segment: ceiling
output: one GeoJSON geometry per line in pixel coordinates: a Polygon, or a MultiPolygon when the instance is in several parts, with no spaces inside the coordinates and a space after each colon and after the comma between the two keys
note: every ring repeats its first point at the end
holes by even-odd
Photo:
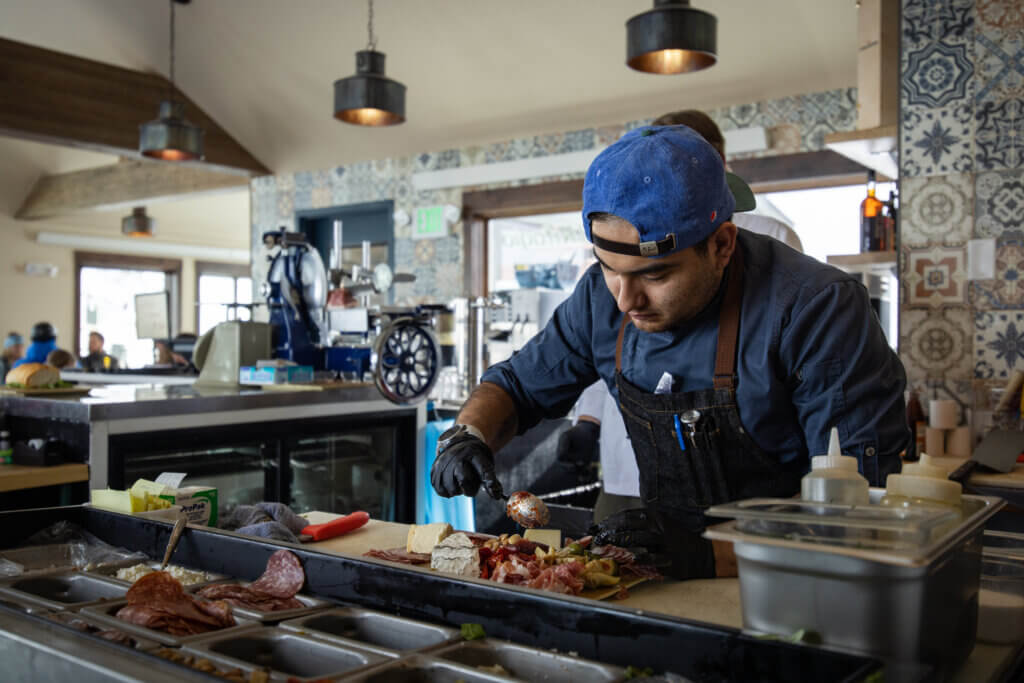
{"type": "MultiPolygon", "coordinates": [[[[856,0],[693,0],[693,5],[718,15],[719,63],[695,75],[659,76],[637,73],[625,67],[625,20],[653,6],[651,0],[429,0],[375,0],[377,48],[387,54],[387,74],[407,85],[407,123],[393,128],[369,129],[340,123],[332,118],[332,81],[355,73],[354,53],[367,43],[367,4],[359,0],[196,0],[177,9],[177,85],[264,164],[278,173],[325,168],[360,160],[382,158],[644,118],[682,107],[710,108],[856,84],[856,0]]],[[[0,36],[128,68],[168,73],[168,8],[166,0],[8,0],[0,4],[0,36]]],[[[37,159],[15,161],[0,140],[0,166],[22,163],[36,172],[58,172],[91,161],[70,150],[68,158],[41,145],[37,159]]]]}

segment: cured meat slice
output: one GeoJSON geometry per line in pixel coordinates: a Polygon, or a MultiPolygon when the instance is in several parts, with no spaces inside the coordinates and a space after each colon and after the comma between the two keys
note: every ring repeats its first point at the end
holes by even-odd
{"type": "Polygon", "coordinates": [[[431,559],[431,554],[409,552],[402,548],[395,548],[391,549],[383,550],[372,549],[363,554],[364,556],[396,562],[400,563],[418,565],[419,564],[428,564],[431,559]]]}
{"type": "Polygon", "coordinates": [[[303,603],[293,597],[285,598],[280,598],[268,595],[237,584],[215,584],[204,587],[197,593],[204,598],[225,601],[236,606],[264,612],[277,611],[287,609],[298,609],[304,607],[303,603]]]}
{"type": "Polygon", "coordinates": [[[165,572],[153,572],[137,580],[125,595],[128,603],[115,614],[120,619],[145,627],[165,631],[173,635],[190,635],[235,625],[230,606],[224,602],[202,603],[185,592],[180,582],[165,572]]]}
{"type": "Polygon", "coordinates": [[[635,560],[635,554],[628,550],[614,545],[609,544],[601,546],[594,546],[589,551],[594,555],[606,559],[612,559],[618,564],[623,565],[632,564],[635,560]]]}
{"type": "Polygon", "coordinates": [[[305,582],[305,574],[298,558],[288,550],[279,550],[269,558],[265,571],[258,579],[249,586],[250,589],[272,596],[280,598],[291,598],[300,591],[305,582]]]}
{"type": "Polygon", "coordinates": [[[532,588],[573,595],[578,595],[583,591],[584,583],[579,576],[584,570],[583,564],[578,562],[567,562],[544,569],[533,579],[527,585],[532,588]]]}

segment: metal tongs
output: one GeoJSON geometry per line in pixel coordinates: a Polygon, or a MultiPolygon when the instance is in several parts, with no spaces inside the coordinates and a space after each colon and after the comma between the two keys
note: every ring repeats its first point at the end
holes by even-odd
{"type": "Polygon", "coordinates": [[[176,521],[171,533],[159,571],[163,571],[166,568],[180,538],[184,529],[187,525],[188,519],[187,515],[181,514],[176,521]]]}

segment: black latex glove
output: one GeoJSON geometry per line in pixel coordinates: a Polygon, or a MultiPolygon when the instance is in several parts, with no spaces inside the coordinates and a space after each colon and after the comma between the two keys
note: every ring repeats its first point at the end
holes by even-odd
{"type": "Polygon", "coordinates": [[[496,476],[492,452],[485,442],[470,434],[466,434],[455,438],[449,442],[443,452],[439,452],[432,467],[431,476],[431,483],[436,492],[443,497],[451,497],[458,495],[475,496],[482,485],[484,489],[492,498],[499,499],[504,498],[503,488],[496,476]]]}
{"type": "Polygon", "coordinates": [[[589,529],[593,537],[592,544],[596,546],[610,544],[625,548],[636,554],[639,562],[656,566],[663,573],[678,579],[701,578],[713,578],[715,574],[714,558],[711,543],[698,533],[674,526],[665,531],[661,522],[648,510],[642,508],[624,510],[610,516],[589,529]]]}
{"type": "Polygon", "coordinates": [[[600,425],[590,421],[581,420],[575,425],[561,434],[557,445],[557,457],[559,461],[581,465],[585,465],[598,459],[598,445],[600,434],[600,425]]]}

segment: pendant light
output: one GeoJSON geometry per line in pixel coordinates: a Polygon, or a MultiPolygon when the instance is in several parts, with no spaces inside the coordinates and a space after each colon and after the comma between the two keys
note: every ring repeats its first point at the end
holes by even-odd
{"type": "Polygon", "coordinates": [[[184,104],[175,100],[175,3],[187,4],[190,0],[170,0],[170,89],[167,99],[161,102],[157,119],[140,125],[139,152],[148,157],[170,161],[203,159],[203,130],[184,118],[184,104]]]}
{"type": "Polygon", "coordinates": [[[373,31],[373,0],[368,0],[368,42],[366,50],[356,51],[356,75],[337,80],[334,84],[334,117],[348,123],[367,126],[387,126],[405,122],[405,96],[406,86],[385,76],[385,54],[376,51],[376,41],[373,31]]]}
{"type": "Polygon", "coordinates": [[[156,220],[146,214],[145,207],[134,207],[131,214],[122,219],[122,233],[127,236],[132,237],[150,237],[154,236],[156,220]]]}
{"type": "Polygon", "coordinates": [[[657,74],[676,74],[697,71],[714,65],[717,60],[717,18],[710,13],[690,7],[690,0],[654,0],[654,8],[631,18],[627,21],[627,65],[635,70],[657,74]]]}

